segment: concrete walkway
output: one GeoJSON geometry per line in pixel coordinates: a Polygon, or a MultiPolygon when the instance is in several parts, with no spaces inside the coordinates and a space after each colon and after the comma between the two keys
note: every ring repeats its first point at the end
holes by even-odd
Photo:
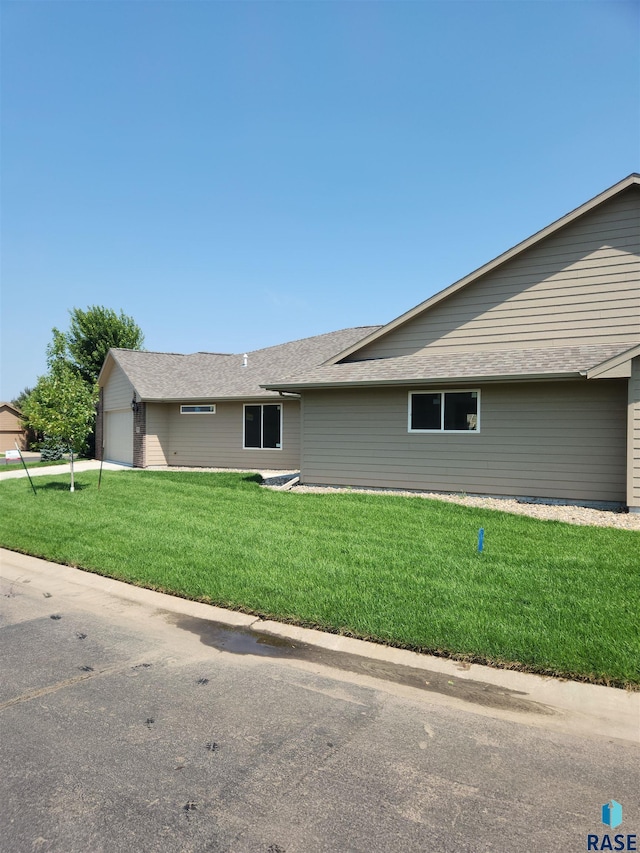
{"type": "MultiPolygon", "coordinates": [[[[70,475],[70,464],[64,464],[62,465],[56,465],[40,467],[29,467],[29,473],[30,477],[60,475],[70,475]]],[[[80,460],[74,463],[74,469],[75,473],[91,470],[98,470],[101,463],[97,460],[80,460]]],[[[0,468],[0,480],[13,479],[27,476],[24,468],[21,468],[3,472],[0,468]]],[[[128,466],[116,463],[108,462],[103,463],[103,470],[115,471],[124,470],[135,470],[128,466]]]]}
{"type": "MultiPolygon", "coordinates": [[[[118,471],[127,470],[138,471],[142,470],[157,471],[191,471],[199,473],[214,472],[229,472],[246,473],[248,469],[216,468],[193,468],[169,466],[151,466],[146,469],[141,469],[119,463],[104,461],[102,470],[109,471],[118,471]]],[[[272,485],[276,488],[283,486],[288,487],[299,476],[297,471],[287,472],[280,470],[270,470],[264,469],[253,473],[259,473],[263,478],[266,485],[272,485]]],[[[48,476],[62,474],[66,475],[70,474],[70,464],[29,468],[29,476],[48,476]]],[[[100,460],[80,460],[74,463],[75,473],[91,470],[98,470],[100,466],[100,460]]],[[[22,468],[3,472],[0,467],[0,480],[26,477],[26,471],[22,468]]]]}

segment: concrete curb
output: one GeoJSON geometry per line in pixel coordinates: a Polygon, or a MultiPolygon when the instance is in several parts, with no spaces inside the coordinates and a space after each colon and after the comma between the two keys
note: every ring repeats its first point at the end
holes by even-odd
{"type": "MultiPolygon", "coordinates": [[[[43,578],[49,587],[57,581],[68,591],[69,585],[116,597],[161,611],[182,614],[232,627],[242,628],[314,647],[426,672],[424,676],[440,674],[458,682],[465,681],[501,688],[507,693],[517,693],[529,702],[538,703],[553,711],[552,715],[541,715],[506,712],[475,705],[433,692],[426,693],[410,687],[394,691],[438,703],[452,704],[465,711],[511,719],[515,721],[580,735],[602,737],[640,743],[640,693],[466,663],[417,653],[343,636],[262,619],[254,616],[168,595],[0,548],[0,575],[10,583],[24,582],[26,575],[43,578]]],[[[332,676],[348,678],[348,673],[330,670],[332,676]]]]}

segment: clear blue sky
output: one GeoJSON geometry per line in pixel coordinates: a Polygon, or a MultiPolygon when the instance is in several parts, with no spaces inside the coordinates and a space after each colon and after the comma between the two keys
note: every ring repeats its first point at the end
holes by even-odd
{"type": "Polygon", "coordinates": [[[640,4],[628,1],[378,2],[5,2],[2,6],[2,399],[10,399],[46,370],[45,353],[53,325],[66,330],[71,308],[99,304],[131,314],[143,329],[147,350],[240,352],[346,327],[387,322],[640,167],[640,4]]]}

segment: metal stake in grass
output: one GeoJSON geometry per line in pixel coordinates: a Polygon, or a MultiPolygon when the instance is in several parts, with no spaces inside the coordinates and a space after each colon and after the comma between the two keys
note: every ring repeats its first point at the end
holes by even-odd
{"type": "Polygon", "coordinates": [[[97,489],[100,490],[102,476],[104,457],[104,442],[103,440],[102,449],[100,463],[99,476],[97,489]]]}
{"type": "Polygon", "coordinates": [[[479,553],[483,553],[484,539],[484,528],[480,528],[478,534],[478,545],[477,549],[479,553]]]}
{"type": "Polygon", "coordinates": [[[28,478],[33,491],[35,496],[37,493],[35,487],[31,478],[26,464],[19,446],[16,440],[15,445],[18,452],[28,478]]]}

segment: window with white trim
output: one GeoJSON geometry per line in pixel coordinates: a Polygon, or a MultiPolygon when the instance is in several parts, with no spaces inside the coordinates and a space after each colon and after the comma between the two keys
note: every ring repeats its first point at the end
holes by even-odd
{"type": "Polygon", "coordinates": [[[441,391],[431,391],[409,392],[409,432],[429,433],[438,432],[446,432],[463,433],[480,431],[480,390],[445,390],[441,391]]]}
{"type": "Polygon", "coordinates": [[[216,404],[198,404],[194,405],[190,404],[180,405],[180,414],[214,414],[216,411],[216,404]]]}
{"type": "Polygon", "coordinates": [[[244,404],[244,437],[243,448],[248,449],[281,449],[282,419],[282,406],[278,404],[244,404]]]}

